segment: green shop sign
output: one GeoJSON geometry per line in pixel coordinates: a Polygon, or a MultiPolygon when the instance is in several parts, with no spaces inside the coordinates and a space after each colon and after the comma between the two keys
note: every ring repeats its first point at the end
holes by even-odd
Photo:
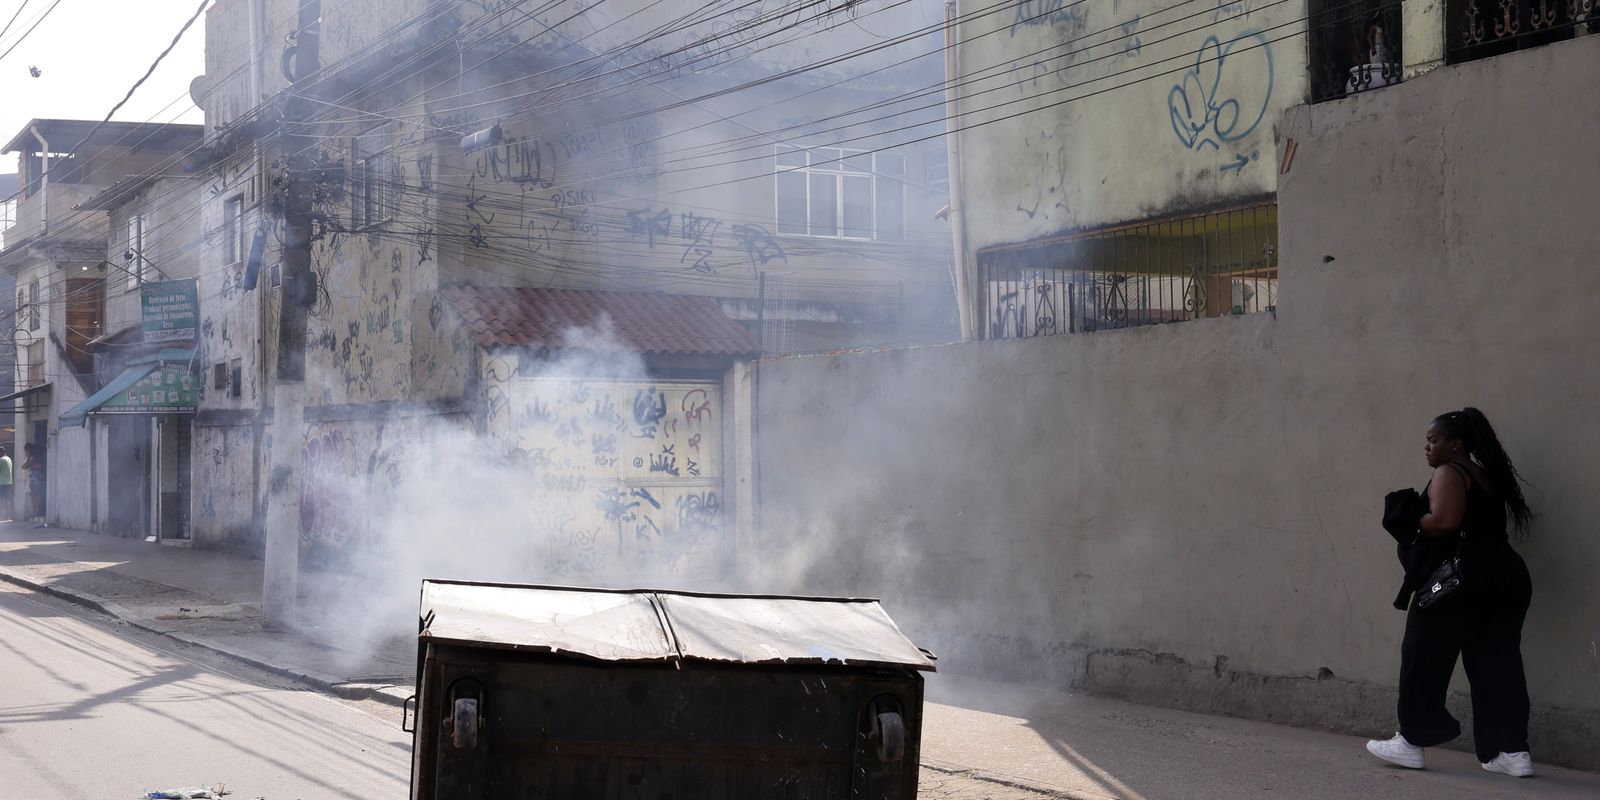
{"type": "Polygon", "coordinates": [[[103,403],[95,412],[102,414],[173,413],[195,413],[197,405],[198,388],[196,380],[186,364],[168,364],[160,365],[138,380],[103,403]]]}
{"type": "Polygon", "coordinates": [[[196,340],[198,323],[197,287],[195,279],[186,279],[144,283],[141,292],[143,328],[144,342],[187,342],[196,340]]]}

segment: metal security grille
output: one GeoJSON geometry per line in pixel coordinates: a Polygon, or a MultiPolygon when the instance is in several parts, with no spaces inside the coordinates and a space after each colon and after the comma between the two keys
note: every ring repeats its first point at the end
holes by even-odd
{"type": "Polygon", "coordinates": [[[989,339],[1024,338],[1111,329],[1274,310],[1276,303],[1278,275],[1277,205],[1269,203],[1204,214],[1136,224],[979,251],[981,335],[989,339]]]}
{"type": "Polygon", "coordinates": [[[1600,32],[1600,0],[1447,0],[1446,12],[1447,61],[1457,63],[1489,57],[1585,35],[1600,32]]]}
{"type": "Polygon", "coordinates": [[[1401,51],[1403,23],[1400,0],[1310,0],[1307,36],[1312,102],[1321,102],[1376,88],[1397,84],[1402,81],[1404,58],[1401,51]]]}

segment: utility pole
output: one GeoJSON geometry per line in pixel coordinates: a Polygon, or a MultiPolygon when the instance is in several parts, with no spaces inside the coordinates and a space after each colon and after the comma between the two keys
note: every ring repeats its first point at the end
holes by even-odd
{"type": "Polygon", "coordinates": [[[316,142],[308,130],[314,112],[304,95],[320,67],[319,33],[321,0],[300,0],[292,82],[287,98],[280,140],[288,173],[282,257],[283,274],[272,431],[271,465],[265,524],[265,554],[263,596],[264,622],[270,628],[283,630],[293,623],[297,593],[301,488],[296,468],[297,443],[303,427],[305,397],[305,353],[308,310],[316,298],[315,279],[311,269],[311,252],[314,176],[312,155],[316,142]]]}
{"type": "Polygon", "coordinates": [[[948,218],[952,228],[953,250],[953,283],[962,341],[969,341],[977,338],[976,306],[968,261],[966,226],[959,125],[960,105],[957,83],[959,78],[958,59],[958,32],[959,14],[956,0],[949,0],[946,5],[945,43],[945,71],[946,83],[945,120],[950,199],[948,218]]]}

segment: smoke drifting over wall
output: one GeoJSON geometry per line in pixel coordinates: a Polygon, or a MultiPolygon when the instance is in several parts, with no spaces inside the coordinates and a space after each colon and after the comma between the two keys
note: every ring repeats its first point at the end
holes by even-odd
{"type": "MultiPolygon", "coordinates": [[[[619,482],[577,477],[601,472],[537,449],[530,453],[514,427],[481,435],[465,420],[432,416],[390,419],[342,429],[345,438],[323,446],[370,454],[365,464],[349,464],[330,452],[316,456],[345,467],[341,476],[321,469],[302,513],[308,567],[327,561],[342,576],[315,575],[307,580],[305,608],[317,610],[307,623],[336,636],[340,645],[362,657],[387,641],[415,635],[418,592],[424,578],[607,586],[682,585],[688,572],[685,553],[657,546],[638,533],[651,499],[660,505],[668,493],[653,487],[629,487],[619,482]],[[336,500],[349,504],[335,519],[317,518],[336,500]],[[606,497],[618,498],[615,506],[595,509],[606,497]]],[[[603,411],[620,428],[632,409],[611,410],[606,387],[654,386],[639,355],[620,343],[605,320],[594,328],[568,330],[558,356],[542,361],[490,358],[487,403],[509,418],[506,425],[582,427],[603,411]],[[496,400],[495,370],[509,371],[503,385],[529,387],[534,416],[517,416],[515,400],[496,400]],[[586,403],[570,403],[573,418],[557,417],[561,401],[583,392],[586,403]]],[[[583,453],[606,449],[606,442],[568,432],[583,453]]],[[[683,537],[695,534],[665,522],[651,523],[683,537]]],[[[695,516],[679,507],[676,519],[695,516]]],[[[704,500],[681,505],[704,509],[704,500]]]]}

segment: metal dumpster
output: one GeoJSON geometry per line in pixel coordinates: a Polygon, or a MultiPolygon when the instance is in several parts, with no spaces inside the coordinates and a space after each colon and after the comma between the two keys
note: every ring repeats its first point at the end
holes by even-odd
{"type": "Polygon", "coordinates": [[[422,589],[412,781],[412,800],[755,800],[759,798],[913,800],[916,794],[923,695],[921,671],[935,669],[931,655],[911,644],[873,600],[718,595],[660,591],[621,591],[426,580],[422,589]]]}

